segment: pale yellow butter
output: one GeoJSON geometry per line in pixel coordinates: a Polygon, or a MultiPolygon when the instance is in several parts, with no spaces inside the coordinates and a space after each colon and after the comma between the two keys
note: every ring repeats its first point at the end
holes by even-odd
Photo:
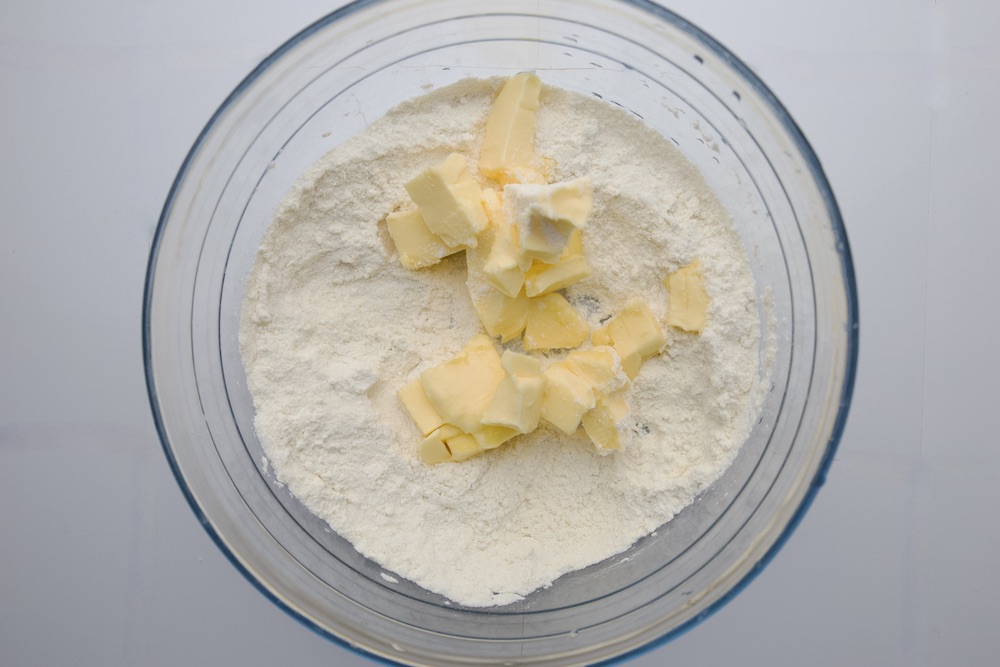
{"type": "Polygon", "coordinates": [[[449,248],[441,239],[428,228],[419,210],[390,213],[386,219],[388,231],[399,254],[401,264],[407,268],[415,270],[436,264],[443,258],[460,251],[460,247],[449,248]]]}
{"type": "Polygon", "coordinates": [[[616,391],[627,385],[629,380],[622,366],[620,357],[614,348],[609,346],[599,346],[586,350],[573,350],[562,363],[573,373],[587,380],[597,395],[606,395],[616,391]]]}
{"type": "Polygon", "coordinates": [[[437,166],[426,169],[404,186],[420,210],[427,227],[448,246],[453,248],[457,246],[472,247],[477,246],[477,235],[487,227],[488,221],[481,197],[481,189],[467,169],[466,160],[462,155],[453,153],[437,166]]]}
{"type": "Polygon", "coordinates": [[[483,275],[497,289],[508,296],[515,297],[519,293],[524,282],[524,268],[531,263],[521,257],[517,246],[516,233],[504,213],[499,195],[493,189],[483,189],[483,203],[491,225],[490,247],[482,268],[483,275]]]}
{"type": "Polygon", "coordinates": [[[397,395],[422,434],[426,436],[443,425],[445,421],[430,402],[419,379],[415,379],[397,391],[397,395]]]}
{"type": "Polygon", "coordinates": [[[537,296],[565,288],[591,275],[592,271],[586,260],[581,256],[574,256],[562,259],[554,265],[536,261],[523,277],[527,296],[532,297],[537,296]]]}
{"type": "Polygon", "coordinates": [[[706,323],[709,300],[700,268],[700,261],[696,259],[690,264],[669,275],[666,281],[670,294],[670,298],[667,322],[672,326],[691,332],[701,332],[704,328],[706,323]]]}
{"type": "Polygon", "coordinates": [[[535,149],[536,111],[539,107],[540,79],[532,73],[521,73],[509,78],[502,88],[488,116],[480,156],[479,167],[483,175],[503,183],[515,182],[523,179],[525,172],[530,172],[532,164],[535,160],[535,149]]]}
{"type": "Polygon", "coordinates": [[[666,342],[661,327],[643,300],[634,297],[629,299],[617,317],[623,322],[629,334],[643,358],[647,358],[660,352],[666,342]]]}
{"type": "Polygon", "coordinates": [[[454,437],[462,433],[462,430],[453,425],[445,424],[430,433],[420,444],[418,450],[418,454],[422,461],[429,464],[434,464],[453,459],[450,450],[446,443],[447,439],[454,437]]]}
{"type": "Polygon", "coordinates": [[[584,414],[596,406],[596,398],[590,383],[559,364],[554,364],[544,371],[545,383],[540,416],[567,434],[571,434],[576,431],[584,414]]]}
{"type": "Polygon", "coordinates": [[[529,305],[529,301],[522,288],[517,297],[512,298],[495,289],[487,283],[470,289],[474,307],[482,323],[490,336],[499,337],[505,343],[518,337],[525,329],[529,305]]]}
{"type": "Polygon", "coordinates": [[[613,395],[598,400],[596,406],[582,416],[581,421],[585,432],[597,448],[600,453],[606,454],[623,448],[622,435],[624,431],[624,419],[628,413],[628,407],[623,396],[613,395]]]}
{"type": "Polygon", "coordinates": [[[589,334],[589,326],[584,318],[559,293],[549,293],[529,300],[524,332],[524,349],[529,350],[542,350],[577,347],[586,340],[589,334]]]}
{"type": "Polygon", "coordinates": [[[592,207],[592,187],[589,178],[578,178],[574,180],[551,184],[509,184],[505,186],[503,196],[505,215],[517,229],[520,252],[523,256],[549,263],[556,263],[567,247],[574,231],[584,228],[592,207]]]}
{"type": "Polygon", "coordinates": [[[499,356],[490,338],[481,334],[473,337],[459,354],[439,366],[425,370],[420,375],[420,382],[430,403],[446,423],[456,425],[468,434],[480,428],[483,413],[491,402],[499,384],[505,375],[499,356]]]}
{"type": "Polygon", "coordinates": [[[469,433],[461,433],[448,439],[445,443],[451,455],[451,460],[457,462],[466,460],[480,453],[484,450],[478,441],[469,433]]]}
{"type": "Polygon", "coordinates": [[[486,451],[498,447],[513,438],[519,433],[516,429],[495,425],[482,425],[480,428],[470,434],[475,440],[479,446],[481,451],[486,451]]]}
{"type": "Polygon", "coordinates": [[[519,433],[528,433],[537,428],[540,417],[541,401],[546,381],[542,375],[540,361],[529,356],[505,350],[501,358],[501,364],[507,372],[507,376],[500,382],[492,402],[483,415],[482,424],[500,426],[513,429],[519,433]]]}

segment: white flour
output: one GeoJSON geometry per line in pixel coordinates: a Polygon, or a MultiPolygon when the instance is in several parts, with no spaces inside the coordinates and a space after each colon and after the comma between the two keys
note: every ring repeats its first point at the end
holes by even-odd
{"type": "Polygon", "coordinates": [[[750,267],[732,223],[700,176],[667,141],[622,110],[594,99],[545,87],[538,116],[537,152],[556,161],[555,181],[589,175],[594,187],[594,209],[585,233],[585,247],[594,275],[568,289],[567,296],[595,326],[634,295],[643,296],[662,322],[669,298],[661,280],[669,271],[700,257],[711,304],[708,324],[701,336],[668,331],[668,351],[646,362],[630,394],[632,428],[624,452],[602,458],[585,437],[567,437],[545,426],[500,448],[460,464],[424,465],[415,456],[420,436],[394,394],[421,370],[452,357],[481,327],[467,295],[463,254],[416,273],[400,266],[382,219],[407,198],[402,184],[452,151],[468,155],[474,175],[479,133],[500,81],[465,81],[402,105],[314,166],[290,192],[266,234],[248,283],[241,329],[241,350],[256,409],[255,428],[279,481],[367,557],[396,574],[469,607],[510,603],[564,574],[612,556],[669,520],[726,469],[756,418],[762,396],[758,374],[759,325],[750,267]]]}

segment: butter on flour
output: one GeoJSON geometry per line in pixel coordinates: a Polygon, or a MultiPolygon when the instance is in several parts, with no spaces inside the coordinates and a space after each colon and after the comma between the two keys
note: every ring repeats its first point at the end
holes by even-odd
{"type": "Polygon", "coordinates": [[[569,572],[615,555],[669,520],[726,470],[757,416],[763,392],[758,365],[760,331],[751,269],[731,220],[699,174],[668,141],[619,108],[579,94],[544,86],[537,118],[537,153],[555,160],[554,181],[588,175],[594,186],[594,205],[584,240],[593,275],[567,289],[567,298],[596,326],[632,296],[642,296],[663,323],[669,297],[662,280],[667,274],[699,257],[711,302],[708,325],[700,336],[669,330],[667,352],[646,362],[629,397],[632,423],[624,452],[600,457],[585,437],[568,437],[547,425],[494,451],[459,464],[424,465],[416,457],[417,432],[394,392],[422,370],[450,358],[482,327],[466,293],[463,253],[416,272],[400,266],[382,220],[407,197],[402,184],[453,151],[475,157],[486,116],[501,80],[466,80],[402,104],[314,165],[288,194],[264,237],[248,281],[241,322],[241,352],[256,411],[254,426],[278,480],[355,548],[387,570],[465,606],[507,605],[569,572]]]}

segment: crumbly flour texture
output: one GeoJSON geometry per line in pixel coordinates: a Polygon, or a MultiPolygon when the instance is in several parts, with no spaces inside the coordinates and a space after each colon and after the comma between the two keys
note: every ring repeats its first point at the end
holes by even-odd
{"type": "Polygon", "coordinates": [[[642,296],[663,323],[670,299],[662,280],[670,272],[699,257],[710,301],[709,320],[701,335],[667,329],[667,351],[646,361],[629,395],[631,421],[625,451],[601,457],[585,437],[568,437],[546,425],[497,449],[458,464],[424,465],[415,455],[421,437],[396,397],[396,390],[422,371],[453,356],[482,328],[468,296],[463,252],[420,272],[402,268],[385,226],[386,213],[409,204],[403,183],[454,151],[467,156],[474,176],[482,127],[501,80],[465,80],[403,104],[319,161],[288,194],[266,233],[248,282],[241,323],[241,352],[256,411],[255,428],[278,480],[360,552],[390,572],[466,606],[506,605],[570,572],[619,553],[672,518],[726,470],[757,417],[763,392],[759,369],[760,326],[749,262],[730,218],[701,177],[670,142],[621,109],[582,95],[543,86],[536,141],[538,154],[555,160],[554,182],[588,175],[594,187],[594,204],[583,241],[594,274],[565,291],[568,300],[595,325],[618,310],[630,296],[642,296]]]}

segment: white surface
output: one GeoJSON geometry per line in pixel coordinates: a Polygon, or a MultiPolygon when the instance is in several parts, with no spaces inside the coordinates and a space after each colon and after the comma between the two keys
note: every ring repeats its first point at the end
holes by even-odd
{"type": "MultiPolygon", "coordinates": [[[[140,348],[141,299],[148,248],[170,182],[197,133],[234,85],[273,48],[338,3],[249,3],[232,0],[5,2],[0,9],[0,309],[0,665],[372,665],[301,626],[258,593],[224,558],[187,507],[161,452],[147,405],[140,348]]],[[[1000,187],[1000,41],[1000,5],[989,0],[796,3],[682,0],[670,6],[714,35],[753,67],[790,110],[819,154],[844,213],[857,268],[861,308],[861,361],[852,413],[826,486],[787,545],[747,589],[705,624],[629,664],[860,665],[989,665],[1000,655],[1000,576],[994,566],[1000,543],[1000,450],[996,433],[1000,263],[995,193],[1000,187]]]]}

